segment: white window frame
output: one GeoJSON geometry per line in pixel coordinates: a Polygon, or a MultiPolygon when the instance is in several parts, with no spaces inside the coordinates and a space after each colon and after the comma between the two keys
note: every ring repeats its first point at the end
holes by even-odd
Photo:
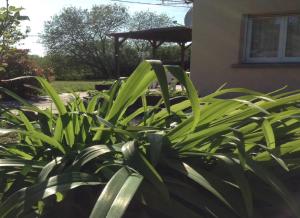
{"type": "MultiPolygon", "coordinates": [[[[285,54],[286,52],[287,38],[288,20],[289,16],[294,16],[292,15],[275,15],[273,16],[259,16],[253,17],[247,16],[245,20],[245,32],[246,40],[243,42],[245,43],[244,48],[244,61],[247,63],[299,63],[300,61],[300,57],[286,57],[285,54]],[[251,52],[252,32],[253,18],[257,18],[256,17],[266,18],[275,17],[280,18],[280,31],[279,42],[278,53],[277,57],[252,57],[250,56],[251,52]]],[[[294,14],[296,15],[300,15],[300,14],[294,14]]]]}

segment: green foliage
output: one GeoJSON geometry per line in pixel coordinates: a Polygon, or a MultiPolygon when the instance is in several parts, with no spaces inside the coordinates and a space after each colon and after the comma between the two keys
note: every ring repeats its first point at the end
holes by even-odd
{"type": "Polygon", "coordinates": [[[42,76],[50,80],[53,75],[53,73],[51,69],[47,67],[42,67],[44,68],[39,67],[35,61],[28,55],[29,50],[17,49],[13,48],[5,52],[5,57],[3,57],[4,62],[6,63],[5,70],[5,71],[0,74],[0,79],[11,79],[16,77],[25,76],[42,76]]]}
{"type": "Polygon", "coordinates": [[[18,133],[21,138],[20,142],[3,144],[0,151],[1,194],[0,217],[46,215],[52,212],[51,217],[88,217],[153,217],[270,217],[274,215],[300,217],[299,206],[292,193],[299,191],[297,184],[297,176],[299,172],[299,108],[300,92],[264,94],[245,89],[220,89],[210,95],[200,98],[190,80],[178,67],[164,66],[158,61],[144,61],[126,81],[116,81],[110,91],[100,92],[85,103],[78,97],[68,105],[64,105],[48,82],[41,78],[36,78],[52,99],[59,113],[55,114],[48,109],[43,111],[29,104],[3,88],[1,90],[13,96],[23,103],[17,114],[9,110],[2,110],[3,121],[11,127],[0,130],[0,134],[18,133]],[[173,104],[169,96],[165,75],[166,70],[171,72],[187,90],[186,100],[173,104]],[[149,106],[145,100],[148,86],[156,79],[160,82],[162,99],[156,106],[149,106]],[[142,97],[144,106],[130,113],[130,107],[142,97]],[[31,120],[25,115],[25,111],[35,111],[36,119],[31,120]],[[240,97],[223,99],[221,95],[240,93],[240,97]],[[82,211],[67,215],[66,211],[79,207],[82,211]],[[76,192],[80,197],[81,202],[75,206],[74,196],[76,192]],[[63,199],[58,205],[56,195],[63,199]],[[82,205],[89,201],[90,207],[82,205]]]}
{"type": "Polygon", "coordinates": [[[48,55],[44,57],[40,58],[42,63],[40,64],[45,64],[51,67],[55,73],[55,79],[58,80],[85,80],[90,79],[95,77],[94,73],[87,67],[76,61],[71,57],[58,54],[54,54],[56,55],[48,55]]]}
{"type": "Polygon", "coordinates": [[[22,8],[18,8],[13,6],[10,6],[8,0],[6,0],[6,7],[1,7],[0,10],[0,72],[6,70],[3,68],[7,66],[6,59],[6,55],[17,42],[26,37],[27,30],[25,34],[21,31],[20,26],[21,21],[27,20],[30,19],[26,16],[21,16],[20,12],[22,11],[22,8]]]}
{"type": "MultiPolygon", "coordinates": [[[[35,61],[38,61],[40,68],[52,68],[55,73],[55,78],[58,80],[88,80],[100,78],[106,77],[104,76],[98,75],[98,70],[96,75],[90,67],[89,67],[82,63],[82,61],[78,61],[71,56],[68,56],[60,54],[53,54],[43,57],[35,58],[35,61]]],[[[129,45],[124,44],[120,52],[120,66],[121,76],[128,76],[135,69],[139,62],[137,51],[129,45]]],[[[112,78],[113,64],[112,46],[111,45],[107,48],[109,51],[110,55],[107,55],[104,57],[109,64],[109,77],[112,78]]]]}
{"type": "Polygon", "coordinates": [[[21,16],[20,12],[22,11],[22,8],[18,8],[13,6],[10,6],[8,0],[6,0],[6,7],[4,7],[0,8],[0,49],[1,47],[0,51],[3,56],[4,52],[17,42],[25,37],[25,36],[20,29],[20,22],[29,19],[27,16],[21,16]]]}
{"type": "MultiPolygon", "coordinates": [[[[136,68],[140,61],[150,57],[152,50],[149,41],[128,40],[121,45],[119,57],[120,65],[120,75],[115,75],[114,62],[114,42],[113,38],[108,36],[112,32],[137,30],[170,26],[176,25],[171,18],[164,14],[158,14],[148,11],[143,11],[130,16],[126,8],[118,5],[99,5],[87,10],[72,7],[66,8],[59,14],[54,16],[44,25],[44,33],[42,37],[43,42],[48,51],[44,62],[48,62],[55,73],[57,79],[62,80],[78,80],[101,79],[115,78],[121,76],[127,76],[136,68]]],[[[177,59],[180,57],[180,51],[172,46],[161,48],[157,57],[167,61],[167,57],[177,59]]]]}
{"type": "Polygon", "coordinates": [[[128,29],[132,31],[150,29],[155,28],[172,26],[176,25],[176,22],[170,17],[166,14],[158,14],[154,12],[147,10],[149,11],[140,11],[133,14],[128,24],[128,29]]]}
{"type": "MultiPolygon", "coordinates": [[[[99,6],[94,6],[89,10],[85,10],[73,7],[65,8],[60,14],[53,16],[51,20],[46,23],[44,28],[43,41],[48,50],[49,55],[54,55],[61,58],[62,61],[67,61],[68,65],[66,66],[72,66],[72,63],[76,63],[76,67],[82,66],[84,70],[88,70],[93,73],[94,77],[99,78],[108,78],[112,76],[111,74],[113,67],[113,47],[112,40],[109,39],[108,34],[113,31],[117,31],[125,24],[128,19],[128,14],[126,8],[116,5],[101,5],[99,6]]],[[[62,72],[57,72],[61,74],[62,72]]]]}

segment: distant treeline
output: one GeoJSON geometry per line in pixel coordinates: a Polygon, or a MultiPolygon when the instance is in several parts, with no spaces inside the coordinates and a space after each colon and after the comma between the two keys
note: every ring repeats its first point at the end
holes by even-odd
{"type": "MultiPolygon", "coordinates": [[[[54,72],[55,80],[83,80],[104,79],[108,79],[113,78],[114,74],[114,59],[113,55],[106,56],[106,62],[109,72],[106,76],[99,68],[99,71],[95,70],[83,62],[77,61],[70,56],[55,54],[40,57],[35,55],[31,55],[30,58],[41,68],[48,69],[52,69],[52,72],[54,72]]],[[[131,74],[136,67],[142,60],[136,48],[130,45],[126,44],[121,48],[120,53],[120,76],[127,76],[131,74]]],[[[180,48],[176,45],[167,45],[159,48],[157,52],[157,59],[161,60],[167,64],[180,64],[180,48]]],[[[151,58],[151,54],[149,50],[149,54],[144,56],[144,59],[151,58]]],[[[187,67],[190,63],[186,63],[187,67]]]]}

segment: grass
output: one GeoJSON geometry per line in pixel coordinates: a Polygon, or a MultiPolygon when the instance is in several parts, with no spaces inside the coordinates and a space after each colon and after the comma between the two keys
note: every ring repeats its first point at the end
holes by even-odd
{"type": "Polygon", "coordinates": [[[98,85],[103,84],[103,85],[112,83],[112,81],[105,81],[101,80],[103,81],[55,81],[51,82],[51,84],[55,89],[58,93],[62,93],[75,91],[76,92],[83,91],[94,90],[95,89],[95,85],[98,85]]]}

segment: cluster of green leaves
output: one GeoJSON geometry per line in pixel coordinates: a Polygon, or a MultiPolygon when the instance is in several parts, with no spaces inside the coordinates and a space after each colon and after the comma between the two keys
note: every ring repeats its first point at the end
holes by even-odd
{"type": "Polygon", "coordinates": [[[21,21],[22,21],[30,19],[26,16],[19,15],[22,10],[22,8],[18,8],[14,6],[9,6],[7,3],[7,7],[1,7],[0,10],[0,28],[1,44],[4,45],[11,45],[15,44],[19,40],[24,38],[24,34],[22,33],[20,29],[20,25],[21,21]]]}
{"type": "MultiPolygon", "coordinates": [[[[82,187],[92,186],[91,195],[99,194],[91,202],[91,209],[81,216],[100,217],[242,217],[267,217],[276,214],[288,215],[300,217],[299,208],[292,193],[297,191],[296,180],[299,167],[299,144],[300,140],[299,105],[300,95],[299,91],[281,94],[277,92],[265,94],[243,89],[220,89],[210,95],[200,98],[188,76],[179,67],[164,66],[158,61],[144,61],[126,81],[116,81],[109,92],[101,92],[85,103],[78,97],[72,102],[65,106],[53,88],[43,78],[36,78],[54,102],[57,113],[47,110],[41,110],[31,105],[8,90],[0,89],[18,100],[24,105],[17,112],[2,108],[2,120],[12,128],[2,128],[0,133],[4,135],[12,132],[20,134],[21,139],[20,143],[3,144],[0,148],[0,190],[1,196],[0,217],[47,215],[52,211],[52,218],[62,203],[71,199],[67,196],[82,187]],[[186,89],[186,100],[174,104],[169,95],[166,76],[166,71],[172,73],[186,89]],[[146,94],[149,85],[156,79],[160,82],[162,99],[158,104],[153,106],[147,104],[146,94]],[[132,112],[132,107],[138,99],[142,99],[143,105],[132,112]],[[221,95],[240,93],[240,97],[222,99],[221,95]],[[30,120],[25,112],[34,112],[37,119],[30,120]],[[54,200],[63,202],[54,204],[51,197],[55,196],[54,200]],[[266,213],[268,206],[272,214],[266,213]]],[[[73,207],[67,204],[69,211],[80,206],[73,207]]],[[[81,197],[81,206],[87,200],[81,197]]],[[[83,192],[90,190],[82,188],[83,192]]]]}
{"type": "Polygon", "coordinates": [[[20,26],[21,21],[27,20],[30,19],[26,16],[22,16],[20,13],[22,10],[22,8],[18,8],[14,6],[10,6],[8,0],[6,0],[6,7],[1,7],[0,10],[0,68],[1,71],[5,65],[2,60],[5,56],[7,52],[11,50],[12,46],[17,42],[25,38],[25,34],[21,31],[20,26]]]}

